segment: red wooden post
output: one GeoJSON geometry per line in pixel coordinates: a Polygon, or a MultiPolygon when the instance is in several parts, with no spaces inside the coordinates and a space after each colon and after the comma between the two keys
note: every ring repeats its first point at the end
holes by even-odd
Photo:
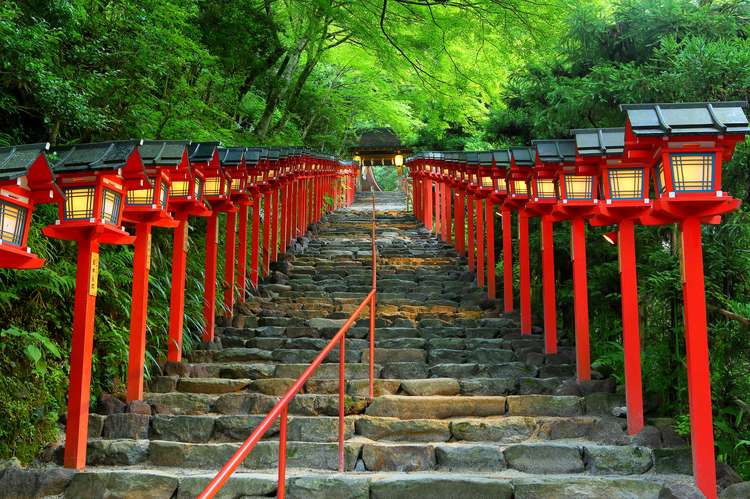
{"type": "Polygon", "coordinates": [[[261,197],[260,193],[256,192],[253,194],[252,217],[251,240],[251,282],[253,287],[257,289],[259,282],[259,263],[260,239],[259,235],[260,227],[260,213],[261,197]]]}
{"type": "Polygon", "coordinates": [[[681,244],[681,265],[683,284],[684,314],[686,345],[686,352],[693,468],[693,473],[698,487],[709,499],[717,496],[713,429],[707,330],[705,291],[700,220],[696,217],[690,217],[680,222],[681,244]]]}
{"type": "Polygon", "coordinates": [[[240,204],[238,211],[239,220],[238,237],[237,275],[236,280],[238,291],[238,299],[239,303],[244,303],[246,298],[247,264],[247,236],[248,214],[248,202],[240,204]]]}
{"type": "Polygon", "coordinates": [[[468,221],[468,267],[470,272],[474,272],[475,268],[474,264],[475,254],[474,250],[475,244],[475,238],[474,229],[475,225],[474,216],[474,197],[470,194],[467,195],[468,221]]]}
{"type": "Polygon", "coordinates": [[[68,408],[66,426],[66,440],[64,452],[64,467],[81,470],[85,467],[88,435],[88,422],[90,395],[91,361],[93,348],[95,308],[99,265],[99,244],[95,237],[78,241],[76,283],[70,365],[70,381],[68,393],[68,408]]]}
{"type": "Polygon", "coordinates": [[[530,280],[529,246],[528,233],[528,216],[523,209],[518,211],[519,256],[520,274],[520,284],[519,282],[521,321],[521,335],[530,335],[532,330],[530,280]]]}
{"type": "Polygon", "coordinates": [[[279,214],[279,189],[276,185],[271,192],[271,207],[272,215],[271,238],[271,253],[270,257],[273,262],[278,261],[278,252],[279,236],[278,232],[279,228],[278,224],[279,214]]]}
{"type": "Polygon", "coordinates": [[[456,190],[454,217],[455,221],[456,247],[458,254],[462,256],[466,254],[465,218],[465,211],[464,192],[460,189],[456,190]]]}
{"type": "Polygon", "coordinates": [[[205,264],[204,302],[203,313],[205,323],[202,338],[203,342],[208,343],[213,341],[214,337],[215,323],[216,291],[217,262],[218,242],[218,212],[214,210],[207,220],[206,233],[206,241],[205,264]]]}
{"type": "Polygon", "coordinates": [[[514,311],[513,294],[513,261],[512,250],[512,211],[504,206],[501,211],[502,221],[503,243],[503,276],[504,296],[503,300],[504,312],[508,313],[514,311]]]}
{"type": "Polygon", "coordinates": [[[287,435],[288,419],[288,405],[284,405],[280,412],[279,420],[280,424],[279,429],[278,477],[277,486],[277,499],[285,499],[285,482],[286,460],[287,435]]]}
{"type": "Polygon", "coordinates": [[[435,182],[434,196],[435,198],[435,209],[434,207],[435,215],[435,236],[439,238],[442,233],[442,218],[443,212],[441,203],[442,199],[442,186],[441,182],[435,182]]]}
{"type": "Polygon", "coordinates": [[[236,228],[236,220],[237,214],[235,210],[229,210],[226,215],[225,250],[224,283],[225,288],[224,293],[224,314],[226,318],[231,318],[233,314],[235,290],[234,287],[235,276],[236,228]]]}
{"type": "Polygon", "coordinates": [[[188,226],[187,215],[183,215],[178,220],[178,224],[174,232],[173,239],[172,264],[172,281],[170,299],[170,319],[169,328],[168,361],[173,362],[180,362],[182,353],[182,343],[186,273],[186,264],[188,244],[188,226]]]}
{"type": "Polygon", "coordinates": [[[572,244],[571,255],[573,266],[574,308],[576,347],[576,365],[578,382],[591,380],[588,310],[587,272],[586,255],[585,227],[583,218],[573,218],[571,222],[571,240],[572,244]]]}
{"type": "Polygon", "coordinates": [[[136,227],[136,232],[133,267],[133,280],[129,346],[127,397],[127,401],[141,400],[143,395],[143,385],[144,363],[146,343],[146,328],[151,247],[151,223],[138,223],[136,227]]]}
{"type": "Polygon", "coordinates": [[[494,300],[496,296],[495,259],[495,249],[494,212],[494,204],[487,198],[486,203],[487,248],[487,276],[488,298],[494,300]]]}
{"type": "Polygon", "coordinates": [[[555,282],[554,255],[553,222],[550,216],[544,215],[541,220],[542,268],[543,291],[544,325],[545,354],[557,354],[557,349],[556,299],[555,282]]]}
{"type": "Polygon", "coordinates": [[[640,432],[644,427],[640,350],[638,297],[636,267],[634,231],[634,223],[632,219],[621,220],[618,229],[618,242],[619,266],[621,282],[624,360],[628,433],[634,435],[640,432]]]}
{"type": "Polygon", "coordinates": [[[483,288],[485,283],[484,266],[485,257],[484,252],[484,214],[483,199],[477,196],[476,201],[476,225],[477,255],[476,259],[477,265],[477,283],[478,287],[483,288]]]}
{"type": "Polygon", "coordinates": [[[433,205],[432,179],[427,178],[424,183],[425,187],[425,201],[424,206],[425,210],[424,215],[424,220],[423,220],[425,227],[428,231],[432,231],[433,225],[432,221],[433,217],[432,211],[433,205]]]}
{"type": "Polygon", "coordinates": [[[263,242],[262,244],[263,252],[262,274],[264,278],[268,274],[270,267],[270,257],[271,251],[270,242],[271,220],[272,216],[271,213],[273,210],[271,206],[270,194],[270,190],[266,190],[263,194],[263,242]]]}
{"type": "Polygon", "coordinates": [[[288,179],[285,179],[280,190],[281,202],[281,221],[280,252],[285,253],[289,243],[289,213],[288,209],[289,187],[288,179]]]}
{"type": "Polygon", "coordinates": [[[450,212],[451,210],[451,200],[452,198],[450,186],[449,186],[446,181],[443,185],[444,215],[444,227],[443,231],[444,237],[445,242],[450,243],[452,242],[452,228],[450,212]]]}

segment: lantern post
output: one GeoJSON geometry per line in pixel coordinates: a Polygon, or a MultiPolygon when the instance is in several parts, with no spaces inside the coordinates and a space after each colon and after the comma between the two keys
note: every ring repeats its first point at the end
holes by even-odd
{"type": "Polygon", "coordinates": [[[641,431],[644,425],[639,325],[639,317],[634,226],[640,217],[650,211],[652,206],[649,194],[648,150],[631,148],[626,158],[624,154],[624,128],[604,128],[600,129],[573,129],[577,146],[577,165],[590,165],[597,170],[601,188],[600,201],[596,207],[595,216],[590,219],[591,225],[610,225],[617,224],[618,228],[611,243],[617,245],[621,291],[624,363],[628,434],[634,435],[641,431]]]}
{"type": "Polygon", "coordinates": [[[247,208],[250,203],[250,198],[247,192],[247,149],[243,147],[219,148],[219,158],[221,167],[229,177],[229,199],[237,209],[228,211],[225,232],[224,302],[225,318],[232,318],[235,300],[235,281],[240,303],[244,301],[245,293],[247,237],[247,208]],[[235,260],[237,264],[237,269],[235,273],[235,260]],[[239,239],[239,249],[236,248],[239,239]]]}
{"type": "MultiPolygon", "coordinates": [[[[495,279],[494,223],[495,206],[502,205],[507,195],[506,176],[507,169],[510,165],[511,157],[509,150],[498,150],[492,152],[492,166],[489,177],[483,177],[482,182],[492,189],[488,199],[487,218],[491,220],[490,235],[488,238],[488,255],[488,268],[492,270],[488,275],[488,297],[493,300],[497,298],[495,279]]],[[[510,283],[511,305],[512,303],[512,277],[510,283]]],[[[504,218],[502,223],[505,224],[504,218]]]]}
{"type": "MultiPolygon", "coordinates": [[[[478,286],[482,289],[487,283],[489,292],[490,274],[494,274],[494,270],[490,266],[490,262],[494,262],[494,254],[490,257],[490,252],[494,253],[494,214],[492,210],[492,204],[489,198],[494,189],[491,175],[493,158],[491,152],[478,152],[469,154],[476,155],[477,166],[476,177],[476,182],[474,189],[476,201],[478,252],[477,258],[478,286]],[[485,282],[485,266],[487,276],[485,282]],[[485,257],[485,245],[486,247],[486,260],[485,257]]],[[[494,290],[494,275],[492,275],[492,286],[494,290]]]]}
{"type": "MultiPolygon", "coordinates": [[[[193,167],[201,169],[205,177],[203,195],[205,200],[211,208],[211,214],[208,218],[206,229],[206,238],[204,300],[203,313],[205,323],[202,337],[203,343],[210,343],[214,341],[216,309],[216,292],[219,215],[222,212],[236,213],[236,209],[231,202],[230,187],[231,180],[222,167],[219,158],[219,142],[195,142],[190,144],[189,159],[193,167]]],[[[234,219],[229,215],[229,223],[234,226],[234,219]]],[[[234,262],[225,262],[233,266],[234,262]]]]}
{"type": "Polygon", "coordinates": [[[478,158],[470,153],[464,153],[463,156],[465,160],[465,182],[468,226],[467,232],[468,248],[468,267],[470,272],[474,272],[477,268],[477,242],[479,238],[476,233],[478,229],[475,216],[476,199],[474,194],[478,183],[477,177],[478,163],[478,158]]]}
{"type": "Polygon", "coordinates": [[[693,473],[697,486],[708,499],[717,498],[706,310],[701,233],[701,223],[717,223],[723,213],[736,210],[740,203],[722,190],[721,175],[723,162],[730,159],[736,146],[750,131],[748,120],[743,109],[747,104],[743,102],[718,103],[654,104],[638,104],[621,106],[628,116],[625,135],[625,151],[649,148],[651,153],[649,163],[653,172],[656,196],[653,202],[652,212],[641,217],[641,224],[678,222],[681,238],[680,249],[684,307],[684,314],[693,473]]]}
{"type": "MultiPolygon", "coordinates": [[[[188,234],[189,228],[188,220],[191,216],[200,217],[210,217],[211,211],[203,200],[204,178],[203,173],[198,169],[192,166],[187,157],[187,168],[183,169],[170,171],[170,183],[168,208],[177,222],[173,237],[172,260],[172,271],[170,297],[170,313],[168,351],[167,360],[171,362],[180,362],[182,357],[182,345],[187,257],[189,246],[188,234]]],[[[190,143],[185,141],[186,151],[190,143]]]]}
{"type": "Polygon", "coordinates": [[[36,204],[49,203],[60,203],[63,199],[62,193],[54,182],[54,176],[47,160],[46,153],[50,144],[39,143],[0,148],[0,268],[31,269],[41,268],[45,261],[31,252],[27,245],[32,214],[36,204]]]}
{"type": "Polygon", "coordinates": [[[123,202],[127,188],[145,186],[147,180],[138,150],[139,140],[89,144],[55,148],[53,152],[57,157],[53,169],[66,200],[59,204],[59,221],[43,229],[44,234],[53,238],[76,241],[78,246],[77,266],[70,364],[70,376],[64,457],[64,464],[66,468],[81,469],[85,467],[86,457],[95,310],[99,269],[99,245],[104,244],[132,244],[134,240],[121,226],[123,202]]]}
{"type": "Polygon", "coordinates": [[[423,174],[425,194],[424,199],[425,199],[424,206],[425,211],[424,214],[424,224],[426,229],[431,232],[433,228],[433,207],[434,203],[433,196],[433,183],[432,160],[431,153],[428,153],[424,159],[423,168],[424,172],[423,174]]]}
{"type": "MultiPolygon", "coordinates": [[[[528,219],[529,215],[524,209],[529,199],[529,189],[528,180],[531,169],[535,161],[536,153],[533,148],[525,147],[511,147],[511,161],[507,181],[508,192],[503,207],[516,210],[518,215],[518,237],[520,278],[519,285],[521,328],[521,335],[530,335],[532,330],[529,251],[528,230],[528,219]]],[[[513,280],[511,252],[504,251],[505,279],[513,280]]],[[[504,249],[506,235],[511,238],[510,230],[506,231],[504,222],[504,249]]],[[[507,311],[507,301],[505,305],[507,311]]]]}
{"type": "Polygon", "coordinates": [[[257,152],[257,159],[251,163],[246,163],[248,170],[248,187],[252,200],[251,242],[251,247],[250,278],[252,287],[257,290],[259,284],[260,270],[260,215],[262,200],[262,191],[265,181],[265,170],[262,165],[264,158],[267,154],[266,150],[260,149],[257,152]]]}
{"type": "Polygon", "coordinates": [[[280,176],[282,163],[286,156],[283,150],[276,149],[269,150],[269,166],[268,175],[270,208],[270,235],[268,257],[266,265],[266,273],[270,272],[270,262],[278,260],[278,251],[279,239],[278,235],[279,221],[279,204],[280,176]]]}
{"type": "Polygon", "coordinates": [[[465,195],[464,172],[463,155],[460,153],[452,153],[447,156],[451,164],[452,182],[454,189],[453,205],[454,205],[453,219],[455,247],[460,256],[466,255],[466,244],[465,195]]]}
{"type": "Polygon", "coordinates": [[[259,149],[247,148],[244,152],[244,184],[241,192],[233,190],[232,196],[237,198],[239,222],[238,235],[238,246],[237,269],[236,283],[238,290],[239,303],[245,302],[247,295],[247,287],[248,275],[247,271],[248,249],[248,221],[250,207],[253,207],[253,199],[251,194],[254,183],[253,173],[251,173],[257,166],[259,155],[259,149]]]}
{"type": "Polygon", "coordinates": [[[135,243],[133,263],[133,282],[131,307],[127,389],[127,401],[141,400],[143,395],[149,277],[151,262],[151,227],[174,228],[179,224],[171,215],[168,209],[170,182],[170,173],[179,174],[188,169],[187,141],[144,141],[139,150],[148,179],[148,184],[134,188],[128,189],[123,210],[123,221],[135,225],[135,243]]]}

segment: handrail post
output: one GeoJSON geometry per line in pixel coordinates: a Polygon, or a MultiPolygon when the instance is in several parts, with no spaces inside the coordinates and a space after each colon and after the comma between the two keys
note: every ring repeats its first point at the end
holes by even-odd
{"type": "Polygon", "coordinates": [[[340,339],[339,354],[339,435],[339,447],[338,451],[339,455],[339,472],[343,472],[345,468],[345,454],[344,450],[345,428],[345,392],[346,388],[345,375],[345,364],[346,352],[345,348],[346,334],[343,334],[340,339]]]}
{"type": "Polygon", "coordinates": [[[287,431],[288,409],[288,405],[284,405],[279,416],[280,420],[279,439],[278,466],[278,473],[277,496],[278,499],[284,499],[285,495],[285,481],[286,459],[287,431]]]}

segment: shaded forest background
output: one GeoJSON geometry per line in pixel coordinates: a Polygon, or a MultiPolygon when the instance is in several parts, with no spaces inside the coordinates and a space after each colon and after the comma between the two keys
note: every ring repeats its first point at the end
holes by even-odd
{"type": "MultiPolygon", "coordinates": [[[[747,0],[444,0],[5,0],[0,7],[0,144],[48,141],[57,144],[137,137],[164,139],[222,140],[226,145],[289,144],[343,154],[356,140],[359,129],[388,125],[413,149],[481,149],[526,143],[533,138],[566,137],[571,127],[622,126],[621,102],[747,100],[750,89],[750,5],[747,0]]],[[[28,463],[44,445],[60,437],[56,425],[65,405],[75,258],[72,244],[42,238],[40,228],[56,218],[49,205],[36,212],[29,245],[49,261],[40,271],[0,271],[0,456],[16,456],[28,463]]],[[[705,227],[704,240],[717,456],[750,480],[750,226],[746,204],[721,225],[705,227]]],[[[677,431],[688,433],[680,280],[674,227],[643,228],[637,233],[644,376],[649,414],[675,417],[677,431]]],[[[102,258],[95,346],[93,392],[121,391],[126,367],[132,258],[130,248],[106,248],[102,258]]],[[[593,353],[597,367],[623,380],[617,252],[591,229],[588,248],[593,353]]],[[[170,231],[157,231],[154,238],[149,317],[149,372],[155,372],[166,351],[171,240],[170,231]]],[[[192,224],[186,311],[186,349],[194,348],[201,327],[203,224],[192,224]]],[[[564,330],[573,326],[568,227],[560,223],[555,232],[559,308],[564,330]]],[[[745,142],[725,170],[725,191],[750,202],[750,149],[745,142]]],[[[541,301],[538,230],[532,225],[534,303],[537,310],[541,301]]]]}

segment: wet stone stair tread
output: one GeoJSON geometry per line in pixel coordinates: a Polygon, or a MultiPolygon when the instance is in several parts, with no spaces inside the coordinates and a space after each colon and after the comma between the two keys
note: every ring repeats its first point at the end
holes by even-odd
{"type": "MultiPolygon", "coordinates": [[[[365,315],[348,333],[346,343],[346,473],[338,473],[338,348],[334,349],[289,406],[287,496],[295,498],[363,498],[460,497],[555,498],[700,497],[692,484],[689,448],[664,425],[652,426],[632,438],[625,433],[625,420],[614,416],[613,409],[625,405],[612,379],[576,384],[573,346],[562,341],[557,356],[544,356],[542,335],[520,336],[517,317],[486,308],[484,293],[466,280],[467,268],[454,249],[436,239],[405,212],[391,209],[403,203],[399,193],[377,193],[376,223],[379,260],[375,356],[375,399],[368,401],[368,320],[365,315]]],[[[1,496],[23,496],[183,498],[196,496],[332,337],[370,288],[370,194],[358,193],[354,206],[325,216],[304,248],[288,258],[284,274],[275,269],[253,297],[239,306],[231,323],[219,322],[215,348],[195,351],[180,364],[165,365],[162,374],[152,378],[139,412],[127,411],[124,406],[90,415],[88,467],[81,473],[59,467],[60,449],[49,454],[49,463],[25,469],[11,464],[0,470],[1,496]]],[[[279,429],[277,421],[217,497],[255,497],[275,495],[279,429]]]]}

